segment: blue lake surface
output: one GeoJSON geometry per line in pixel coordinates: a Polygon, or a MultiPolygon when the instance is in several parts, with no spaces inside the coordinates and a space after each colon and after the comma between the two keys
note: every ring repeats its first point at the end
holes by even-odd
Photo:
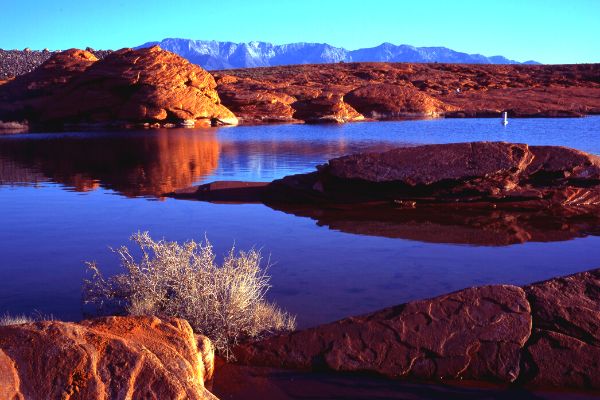
{"type": "Polygon", "coordinates": [[[52,314],[61,319],[77,320],[82,317],[81,284],[85,274],[84,261],[95,260],[106,273],[119,272],[116,256],[108,250],[126,243],[132,232],[147,230],[155,237],[181,241],[207,236],[221,255],[233,245],[241,249],[259,247],[272,262],[270,299],[297,316],[300,327],[306,327],[416,299],[429,297],[470,286],[495,283],[523,284],[600,266],[600,238],[588,231],[547,241],[526,240],[522,243],[466,243],[452,237],[421,241],[418,234],[388,235],[372,229],[335,228],[334,224],[321,226],[315,220],[278,211],[261,204],[216,204],[167,198],[162,194],[185,186],[218,180],[270,181],[290,174],[308,172],[331,158],[360,151],[387,149],[401,145],[489,140],[568,146],[600,155],[600,116],[577,119],[514,119],[504,128],[497,119],[448,119],[350,124],[341,126],[281,125],[189,130],[182,129],[123,132],[82,132],[42,133],[0,136],[0,312],[52,314]]]}

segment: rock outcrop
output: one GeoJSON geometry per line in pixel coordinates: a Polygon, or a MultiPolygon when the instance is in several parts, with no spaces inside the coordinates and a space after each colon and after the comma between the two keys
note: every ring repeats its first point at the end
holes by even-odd
{"type": "Polygon", "coordinates": [[[212,347],[207,338],[195,336],[190,326],[186,321],[178,319],[162,320],[152,317],[107,317],[75,323],[53,321],[4,326],[0,326],[0,399],[216,399],[204,386],[204,381],[211,378],[214,360],[212,347]]]}
{"type": "MultiPolygon", "coordinates": [[[[501,209],[559,210],[579,213],[600,206],[600,157],[573,149],[555,146],[532,146],[502,142],[471,142],[403,147],[379,153],[361,153],[336,158],[317,168],[317,172],[288,176],[264,186],[259,199],[274,207],[298,204],[325,204],[331,206],[383,206],[414,209],[421,206],[444,205],[501,209]]],[[[177,197],[195,197],[211,201],[212,190],[205,186],[195,192],[189,189],[173,193],[177,197]]],[[[219,188],[221,201],[227,193],[219,188]]]]}
{"type": "Polygon", "coordinates": [[[379,84],[369,84],[358,88],[350,92],[344,96],[345,100],[357,110],[365,116],[375,119],[389,119],[419,117],[436,117],[442,115],[447,111],[455,111],[455,107],[445,104],[441,101],[432,97],[424,92],[419,90],[413,85],[409,83],[402,85],[396,85],[381,83],[379,84]]]}
{"type": "Polygon", "coordinates": [[[448,203],[469,205],[485,203],[498,208],[523,207],[543,208],[548,207],[600,207],[600,157],[563,147],[535,146],[502,142],[474,142],[398,148],[386,152],[356,154],[333,159],[314,173],[289,176],[273,182],[267,190],[266,199],[275,203],[282,202],[364,203],[373,202],[387,202],[402,207],[414,207],[420,204],[448,203]]]}
{"type": "Polygon", "coordinates": [[[330,324],[246,346],[239,347],[236,355],[242,363],[291,368],[325,367],[336,371],[375,372],[390,377],[410,377],[418,379],[489,379],[512,383],[520,374],[520,350],[529,337],[531,324],[529,305],[522,289],[512,286],[489,286],[470,289],[433,299],[410,303],[360,317],[351,318],[330,324]]]}
{"type": "Polygon", "coordinates": [[[525,287],[528,299],[531,305],[534,331],[525,351],[526,369],[523,380],[539,386],[557,386],[582,387],[600,389],[600,269],[562,278],[558,278],[525,287]]]}
{"type": "Polygon", "coordinates": [[[475,142],[398,148],[386,152],[354,154],[330,160],[327,165],[319,166],[317,172],[288,176],[272,182],[216,182],[175,191],[168,196],[217,202],[262,202],[276,210],[317,220],[319,225],[346,232],[433,242],[487,245],[504,245],[534,241],[559,241],[600,233],[600,157],[564,147],[548,146],[532,146],[499,142],[475,142]]]}
{"type": "Polygon", "coordinates": [[[510,117],[569,117],[600,113],[600,64],[574,65],[463,65],[459,64],[365,63],[299,65],[217,71],[213,71],[218,83],[217,89],[225,105],[233,111],[243,123],[293,122],[306,120],[306,114],[294,114],[294,103],[302,104],[319,98],[338,97],[367,119],[417,118],[443,116],[450,117],[498,117],[506,110],[510,117]]]}
{"type": "Polygon", "coordinates": [[[172,124],[180,123],[193,124],[237,124],[237,117],[220,103],[214,78],[203,69],[172,53],[154,47],[140,50],[123,49],[112,53],[100,61],[91,53],[75,49],[54,55],[38,69],[29,74],[22,75],[0,87],[0,120],[28,120],[31,124],[61,126],[66,123],[79,124],[149,123],[172,124]]]}
{"type": "Polygon", "coordinates": [[[358,317],[349,318],[333,323],[240,346],[236,350],[237,357],[242,364],[301,369],[370,372],[396,378],[414,378],[432,380],[465,378],[509,383],[513,382],[540,387],[552,387],[590,389],[600,389],[599,335],[600,297],[600,269],[565,277],[522,287],[497,285],[467,289],[428,300],[412,302],[358,317]]]}

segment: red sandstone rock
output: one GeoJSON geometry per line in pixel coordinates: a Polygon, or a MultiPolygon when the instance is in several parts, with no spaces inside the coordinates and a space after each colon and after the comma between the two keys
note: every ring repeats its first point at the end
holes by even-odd
{"type": "Polygon", "coordinates": [[[279,368],[310,369],[328,369],[338,371],[373,372],[391,377],[409,377],[423,379],[455,378],[459,377],[520,383],[531,386],[588,389],[600,389],[600,269],[594,270],[530,285],[523,288],[499,285],[467,289],[429,300],[412,302],[358,317],[349,318],[333,323],[240,346],[235,350],[241,363],[279,368]]]}
{"type": "Polygon", "coordinates": [[[412,377],[422,379],[466,378],[494,380],[512,382],[518,377],[520,365],[520,350],[529,337],[531,326],[530,309],[522,289],[512,286],[488,286],[469,289],[429,300],[413,302],[360,317],[350,318],[337,322],[239,347],[235,353],[241,362],[257,365],[292,368],[316,368],[324,366],[335,371],[375,372],[391,377],[412,377]]]}
{"type": "Polygon", "coordinates": [[[378,119],[399,118],[442,114],[455,117],[483,117],[500,116],[501,111],[508,111],[510,116],[575,116],[600,113],[600,64],[576,65],[479,65],[384,63],[346,63],[340,64],[279,66],[214,72],[219,84],[217,88],[225,105],[234,111],[244,122],[267,122],[273,118],[277,121],[292,121],[288,102],[279,102],[282,95],[290,96],[299,101],[306,101],[331,93],[343,97],[344,101],[366,117],[378,119]],[[278,107],[268,106],[271,98],[278,107]],[[253,93],[261,93],[260,97],[255,97],[253,93]]]}
{"type": "Polygon", "coordinates": [[[343,101],[342,96],[331,93],[327,93],[319,97],[302,101],[297,101],[291,105],[296,110],[294,114],[294,118],[302,120],[308,123],[341,123],[364,120],[364,116],[359,113],[350,105],[343,101]]]}
{"type": "Polygon", "coordinates": [[[413,85],[409,83],[404,85],[383,84],[369,84],[356,89],[348,93],[344,97],[345,101],[364,115],[376,119],[390,119],[406,117],[435,117],[441,115],[445,112],[454,110],[456,108],[445,104],[441,101],[432,97],[424,92],[419,90],[413,85]]]}
{"type": "Polygon", "coordinates": [[[187,322],[179,319],[162,320],[151,317],[109,317],[75,323],[59,322],[42,322],[0,327],[0,399],[174,399],[217,399],[204,388],[204,381],[210,377],[214,361],[210,342],[202,337],[197,340],[187,322]]]}
{"type": "Polygon", "coordinates": [[[527,369],[523,380],[539,386],[547,386],[572,387],[592,389],[600,389],[600,270],[594,270],[562,278],[558,278],[525,287],[528,299],[531,304],[534,330],[531,340],[527,347],[527,369]]]}
{"type": "Polygon", "coordinates": [[[531,163],[533,157],[526,144],[513,144],[502,142],[474,142],[470,143],[456,143],[399,148],[381,153],[354,154],[330,160],[327,169],[328,174],[341,179],[358,179],[371,182],[401,182],[411,186],[420,185],[429,185],[447,180],[453,180],[462,181],[476,177],[503,177],[520,172],[531,163]]]}
{"type": "Polygon", "coordinates": [[[501,207],[525,206],[530,208],[600,206],[600,157],[564,147],[532,146],[502,142],[474,142],[398,148],[386,152],[356,154],[333,159],[315,173],[291,176],[275,181],[269,187],[267,201],[274,203],[300,203],[305,202],[348,203],[391,202],[395,204],[412,202],[416,205],[430,203],[467,203],[482,202],[501,207]]]}
{"type": "Polygon", "coordinates": [[[99,62],[92,54],[78,50],[72,50],[53,56],[36,71],[19,77],[13,81],[0,87],[0,119],[19,119],[26,118],[35,123],[50,124],[75,123],[150,122],[164,123],[190,121],[207,124],[236,124],[237,120],[233,113],[223,106],[215,89],[216,85],[213,77],[203,69],[172,53],[154,47],[140,50],[124,49],[113,53],[99,62]],[[17,103],[14,92],[24,92],[17,103]]]}

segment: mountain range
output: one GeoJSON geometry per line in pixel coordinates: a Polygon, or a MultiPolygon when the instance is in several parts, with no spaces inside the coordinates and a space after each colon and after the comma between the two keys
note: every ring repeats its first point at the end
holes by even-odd
{"type": "MultiPolygon", "coordinates": [[[[500,56],[487,57],[480,54],[470,54],[456,51],[443,47],[416,47],[408,45],[396,45],[389,43],[384,43],[376,47],[351,50],[320,43],[296,43],[277,45],[271,43],[254,41],[243,43],[170,38],[157,42],[148,42],[135,48],[149,47],[157,44],[163,49],[173,52],[206,69],[213,70],[300,64],[313,64],[347,62],[411,62],[420,63],[429,62],[452,63],[485,64],[520,64],[519,62],[500,56]]],[[[535,61],[527,61],[522,64],[540,64],[535,61]]]]}

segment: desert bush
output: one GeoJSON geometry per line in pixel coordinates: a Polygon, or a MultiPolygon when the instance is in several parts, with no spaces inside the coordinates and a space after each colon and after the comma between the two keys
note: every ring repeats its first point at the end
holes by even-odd
{"type": "Polygon", "coordinates": [[[45,321],[54,320],[54,317],[51,315],[44,315],[36,311],[32,316],[24,315],[25,314],[17,315],[11,315],[8,313],[3,314],[5,315],[0,316],[0,326],[17,325],[34,322],[41,321],[45,321]]]}
{"type": "Polygon", "coordinates": [[[34,319],[25,315],[9,315],[8,313],[1,316],[0,317],[0,326],[16,325],[28,323],[36,321],[34,319]]]}
{"type": "Polygon", "coordinates": [[[262,268],[262,258],[260,252],[255,250],[237,252],[232,248],[219,266],[212,246],[207,239],[199,243],[191,240],[181,244],[164,240],[154,241],[147,232],[138,232],[130,238],[140,249],[141,255],[137,260],[126,246],[113,250],[118,256],[125,272],[105,279],[95,262],[86,263],[93,275],[84,282],[84,302],[94,304],[101,309],[108,309],[129,315],[148,315],[180,317],[188,320],[196,332],[206,335],[212,340],[217,351],[227,358],[232,358],[231,347],[244,339],[263,337],[270,334],[295,329],[295,318],[267,301],[265,295],[270,286],[266,268],[262,268]]]}

